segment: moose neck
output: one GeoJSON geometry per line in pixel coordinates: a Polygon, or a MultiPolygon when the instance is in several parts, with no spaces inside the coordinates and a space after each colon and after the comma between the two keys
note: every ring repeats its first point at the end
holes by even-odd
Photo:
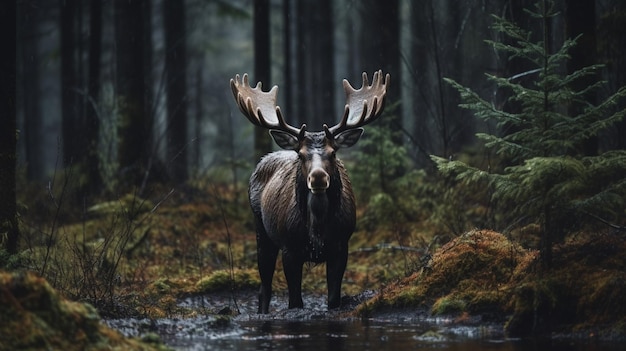
{"type": "Polygon", "coordinates": [[[328,212],[329,204],[328,197],[326,193],[316,194],[309,192],[307,202],[308,218],[308,222],[309,230],[310,234],[315,234],[319,235],[323,234],[323,230],[325,225],[328,212]]]}
{"type": "Polygon", "coordinates": [[[340,173],[338,171],[330,174],[330,186],[325,192],[313,194],[307,186],[306,177],[298,166],[296,176],[297,181],[296,192],[296,201],[299,205],[302,220],[301,225],[305,226],[306,234],[307,235],[305,247],[310,260],[314,262],[321,262],[324,258],[324,243],[328,236],[328,232],[334,217],[333,213],[339,207],[342,185],[340,173]]]}
{"type": "Polygon", "coordinates": [[[324,246],[324,242],[326,238],[327,225],[328,221],[327,221],[329,205],[328,197],[326,193],[316,194],[309,192],[307,199],[307,218],[308,236],[310,248],[309,252],[312,260],[317,261],[323,253],[324,246]]]}

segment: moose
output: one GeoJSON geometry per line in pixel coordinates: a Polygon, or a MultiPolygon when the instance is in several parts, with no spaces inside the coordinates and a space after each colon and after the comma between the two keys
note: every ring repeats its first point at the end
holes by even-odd
{"type": "Polygon", "coordinates": [[[268,313],[272,292],[272,282],[278,253],[282,250],[282,262],[288,286],[289,299],[288,308],[303,308],[301,289],[302,269],[305,262],[319,263],[326,262],[326,272],[329,310],[339,308],[341,304],[341,286],[348,259],[348,242],[355,229],[356,221],[355,197],[345,167],[336,154],[339,149],[353,146],[361,137],[364,126],[376,120],[382,113],[390,77],[380,70],[374,73],[371,86],[365,71],[362,76],[363,83],[360,89],[354,89],[346,79],[342,80],[347,102],[340,123],[330,127],[323,125],[323,131],[308,132],[304,123],[299,129],[289,125],[283,117],[280,107],[276,105],[278,86],[274,86],[267,92],[263,92],[261,81],[252,89],[247,74],[230,79],[231,89],[240,111],[252,124],[267,129],[275,142],[282,150],[270,153],[261,158],[249,181],[249,199],[256,227],[258,269],[261,281],[259,296],[258,313],[268,313]]]}

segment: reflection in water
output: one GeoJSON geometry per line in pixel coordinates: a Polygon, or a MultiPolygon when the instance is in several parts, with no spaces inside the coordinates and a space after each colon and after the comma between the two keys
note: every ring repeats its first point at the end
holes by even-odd
{"type": "Polygon", "coordinates": [[[548,340],[506,340],[493,328],[484,327],[458,328],[419,322],[409,322],[397,323],[374,321],[316,320],[297,321],[277,320],[253,320],[239,322],[234,326],[225,328],[222,332],[212,333],[203,337],[191,337],[170,339],[164,337],[166,343],[178,350],[267,350],[356,351],[375,350],[379,351],[390,350],[396,351],[405,350],[438,350],[474,351],[481,350],[504,351],[541,350],[575,350],[614,351],[621,350],[620,345],[609,345],[605,344],[560,342],[548,340]]]}

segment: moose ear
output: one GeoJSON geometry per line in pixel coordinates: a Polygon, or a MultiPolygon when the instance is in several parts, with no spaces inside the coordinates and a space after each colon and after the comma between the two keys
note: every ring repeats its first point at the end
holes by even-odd
{"type": "Polygon", "coordinates": [[[340,148],[345,148],[353,146],[360,138],[363,133],[363,128],[357,128],[353,129],[349,129],[338,134],[334,137],[336,145],[340,148]]]}
{"type": "Polygon", "coordinates": [[[278,146],[283,149],[290,150],[298,150],[300,143],[297,137],[293,135],[283,131],[272,129],[268,131],[278,146]]]}

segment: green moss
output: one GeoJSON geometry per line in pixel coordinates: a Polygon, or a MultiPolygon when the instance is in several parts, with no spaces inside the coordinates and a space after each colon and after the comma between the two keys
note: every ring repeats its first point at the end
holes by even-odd
{"type": "Polygon", "coordinates": [[[136,194],[126,194],[118,199],[111,201],[98,203],[92,206],[87,210],[90,215],[101,216],[118,213],[125,213],[132,217],[136,216],[138,214],[148,212],[154,208],[154,204],[148,200],[139,198],[136,194]]]}
{"type": "Polygon", "coordinates": [[[502,313],[505,309],[506,304],[508,300],[508,294],[503,291],[486,290],[484,291],[479,291],[472,296],[468,304],[468,311],[472,313],[480,313],[484,314],[489,313],[495,314],[502,313]]]}
{"type": "Polygon", "coordinates": [[[384,308],[423,307],[430,303],[432,314],[454,313],[470,311],[483,313],[492,311],[507,312],[506,305],[511,293],[507,283],[516,280],[515,272],[525,272],[525,268],[534,256],[533,252],[525,250],[509,241],[505,236],[495,232],[475,230],[467,233],[453,240],[436,251],[432,258],[431,269],[417,272],[395,284],[390,285],[383,293],[368,302],[367,313],[373,313],[384,308]]]}
{"type": "Polygon", "coordinates": [[[398,294],[390,299],[390,305],[397,308],[398,307],[402,308],[411,307],[418,307],[422,305],[424,301],[424,297],[423,292],[419,287],[412,287],[398,293],[398,294]]]}
{"type": "Polygon", "coordinates": [[[196,285],[196,292],[201,293],[205,293],[235,289],[239,290],[242,289],[257,289],[260,285],[260,280],[256,271],[251,269],[237,269],[232,272],[232,276],[230,270],[218,270],[206,277],[201,279],[196,285]]]}
{"type": "Polygon", "coordinates": [[[167,279],[159,279],[153,283],[153,287],[161,294],[166,294],[170,292],[171,290],[170,281],[167,279]]]}
{"type": "Polygon", "coordinates": [[[432,315],[438,315],[451,314],[458,313],[466,311],[467,307],[467,303],[465,300],[453,297],[454,296],[447,296],[439,299],[433,304],[431,311],[432,315]]]}
{"type": "Polygon", "coordinates": [[[109,328],[100,322],[100,318],[95,308],[88,304],[69,301],[65,299],[42,278],[31,273],[8,273],[0,271],[0,302],[1,307],[0,312],[0,335],[3,335],[0,344],[3,349],[48,349],[72,351],[77,350],[144,350],[167,349],[162,344],[154,345],[147,345],[137,340],[124,338],[120,333],[109,328]]]}

